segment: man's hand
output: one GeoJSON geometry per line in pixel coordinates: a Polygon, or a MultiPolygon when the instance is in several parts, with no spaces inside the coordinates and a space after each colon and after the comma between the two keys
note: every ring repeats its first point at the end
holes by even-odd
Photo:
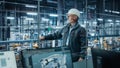
{"type": "Polygon", "coordinates": [[[78,63],[79,62],[83,61],[83,58],[79,57],[78,63]]]}
{"type": "Polygon", "coordinates": [[[45,38],[46,37],[42,36],[38,38],[40,38],[40,40],[44,40],[45,38]]]}

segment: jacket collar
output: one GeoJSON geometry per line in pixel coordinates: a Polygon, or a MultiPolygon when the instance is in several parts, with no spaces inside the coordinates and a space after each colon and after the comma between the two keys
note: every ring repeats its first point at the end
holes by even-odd
{"type": "MultiPolygon", "coordinates": [[[[78,28],[79,27],[80,27],[79,23],[77,21],[76,23],[73,27],[73,30],[78,28]]],[[[67,27],[70,28],[71,24],[69,23],[68,22],[67,27]]]]}

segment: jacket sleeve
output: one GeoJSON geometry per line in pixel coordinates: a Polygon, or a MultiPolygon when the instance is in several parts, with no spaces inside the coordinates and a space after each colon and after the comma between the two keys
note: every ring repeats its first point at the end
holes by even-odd
{"type": "Polygon", "coordinates": [[[85,28],[81,28],[80,33],[80,40],[81,48],[81,52],[79,53],[81,53],[80,57],[82,57],[84,59],[86,55],[87,43],[86,32],[85,28]]]}
{"type": "Polygon", "coordinates": [[[60,30],[55,32],[56,33],[46,35],[45,37],[44,35],[45,39],[46,40],[53,40],[62,38],[62,32],[63,28],[61,29],[60,30]]]}

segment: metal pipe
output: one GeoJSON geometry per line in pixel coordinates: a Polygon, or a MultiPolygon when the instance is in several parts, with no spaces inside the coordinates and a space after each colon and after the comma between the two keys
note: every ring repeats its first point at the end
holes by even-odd
{"type": "Polygon", "coordinates": [[[38,0],[38,15],[37,19],[39,20],[37,20],[38,26],[38,41],[37,42],[39,46],[40,41],[39,40],[40,28],[40,6],[39,8],[40,4],[40,0],[38,0]]]}

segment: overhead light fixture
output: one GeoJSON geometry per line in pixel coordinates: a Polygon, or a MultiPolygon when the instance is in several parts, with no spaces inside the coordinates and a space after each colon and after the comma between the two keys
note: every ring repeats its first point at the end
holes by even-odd
{"type": "Polygon", "coordinates": [[[91,9],[93,10],[97,7],[93,6],[88,6],[88,9],[91,9]]]}
{"type": "Polygon", "coordinates": [[[107,11],[111,13],[112,11],[113,10],[109,10],[107,11]]]}
{"type": "Polygon", "coordinates": [[[112,13],[114,13],[119,14],[120,12],[116,11],[112,11],[112,13]]]}
{"type": "Polygon", "coordinates": [[[97,24],[96,20],[95,22],[94,20],[93,24],[97,24]]]}
{"type": "Polygon", "coordinates": [[[104,9],[106,10],[103,11],[111,13],[113,11],[111,10],[104,9]]]}
{"type": "Polygon", "coordinates": [[[33,12],[27,12],[27,15],[37,15],[37,13],[33,12]]]}
{"type": "Polygon", "coordinates": [[[42,18],[42,21],[48,21],[50,20],[46,18],[42,18]]]}
{"type": "Polygon", "coordinates": [[[37,8],[37,6],[33,5],[25,5],[25,7],[32,8],[37,8]]]}
{"type": "Polygon", "coordinates": [[[46,1],[50,3],[56,3],[54,4],[59,3],[57,1],[49,0],[46,1]]]}
{"type": "Polygon", "coordinates": [[[106,9],[103,11],[108,12],[108,10],[106,9]]]}
{"type": "Polygon", "coordinates": [[[109,23],[112,25],[114,23],[109,23]]]}
{"type": "Polygon", "coordinates": [[[10,19],[11,20],[15,19],[15,17],[6,17],[6,19],[10,19]]]}
{"type": "Polygon", "coordinates": [[[91,33],[91,36],[95,36],[95,34],[93,33],[91,33]]]}
{"type": "Polygon", "coordinates": [[[112,22],[112,20],[110,19],[106,20],[109,22],[112,22]]]}
{"type": "Polygon", "coordinates": [[[54,17],[58,17],[58,15],[56,14],[49,14],[49,16],[54,17]]]}
{"type": "Polygon", "coordinates": [[[103,21],[103,19],[101,18],[96,19],[99,21],[103,21]]]}
{"type": "Polygon", "coordinates": [[[120,22],[120,20],[116,20],[115,22],[120,22]]]}
{"type": "Polygon", "coordinates": [[[80,11],[81,14],[84,12],[80,11]]]}
{"type": "Polygon", "coordinates": [[[118,11],[108,10],[106,9],[103,11],[111,13],[120,14],[120,12],[118,11]]]}
{"type": "Polygon", "coordinates": [[[25,18],[25,20],[35,20],[32,18],[25,18]]]}

